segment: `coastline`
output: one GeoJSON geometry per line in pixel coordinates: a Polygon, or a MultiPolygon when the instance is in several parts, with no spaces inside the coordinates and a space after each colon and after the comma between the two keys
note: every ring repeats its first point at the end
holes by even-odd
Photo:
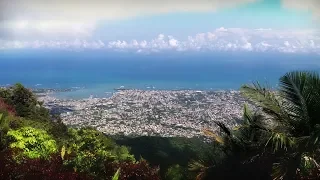
{"type": "Polygon", "coordinates": [[[224,121],[229,127],[233,127],[237,125],[242,115],[242,108],[245,101],[241,96],[239,91],[212,91],[190,90],[145,90],[131,89],[129,90],[122,90],[114,92],[113,95],[107,98],[94,98],[94,97],[82,99],[61,99],[55,98],[50,95],[39,97],[39,101],[44,101],[44,105],[54,113],[60,114],[64,123],[69,126],[76,127],[91,126],[108,135],[143,136],[182,137],[197,137],[202,136],[202,131],[205,127],[216,131],[217,128],[213,121],[224,121]]]}

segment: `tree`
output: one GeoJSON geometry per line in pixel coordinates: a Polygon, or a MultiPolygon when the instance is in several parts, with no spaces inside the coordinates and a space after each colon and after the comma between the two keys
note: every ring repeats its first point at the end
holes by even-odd
{"type": "Polygon", "coordinates": [[[89,173],[96,177],[100,177],[104,176],[104,166],[105,162],[117,162],[126,161],[133,162],[135,161],[134,156],[130,154],[128,149],[125,147],[116,145],[112,139],[108,138],[102,133],[94,129],[90,128],[83,128],[79,130],[73,129],[69,129],[68,133],[69,135],[69,139],[66,145],[67,152],[72,155],[73,153],[73,157],[66,160],[66,164],[75,168],[76,171],[89,173]]]}
{"type": "Polygon", "coordinates": [[[266,146],[272,149],[279,156],[273,166],[273,177],[276,179],[297,179],[297,172],[309,172],[309,170],[314,168],[319,169],[318,160],[319,154],[320,118],[320,79],[318,74],[311,72],[296,72],[290,72],[281,77],[278,91],[272,91],[261,86],[257,83],[252,86],[244,86],[241,88],[243,95],[256,104],[261,109],[266,121],[271,125],[268,126],[264,125],[264,132],[267,133],[267,139],[262,137],[261,141],[264,141],[266,146]]]}
{"type": "Polygon", "coordinates": [[[0,112],[3,113],[7,113],[14,116],[16,113],[14,107],[11,106],[6,103],[5,102],[1,97],[1,94],[0,96],[0,112]]]}
{"type": "Polygon", "coordinates": [[[11,98],[11,101],[13,105],[14,105],[17,112],[17,115],[22,117],[26,117],[30,116],[30,113],[33,112],[33,108],[37,105],[37,101],[35,97],[32,92],[27,89],[21,84],[17,83],[19,84],[15,84],[11,98]]]}
{"type": "Polygon", "coordinates": [[[44,121],[50,119],[49,111],[46,108],[42,107],[42,103],[37,101],[36,97],[29,89],[25,88],[22,84],[18,83],[13,86],[8,88],[2,88],[0,91],[0,98],[2,98],[5,103],[13,107],[15,111],[17,116],[40,120],[44,121]]]}
{"type": "Polygon", "coordinates": [[[259,127],[262,120],[262,118],[259,114],[251,112],[245,104],[243,115],[243,124],[233,129],[228,128],[225,124],[219,121],[214,122],[220,129],[220,133],[216,133],[208,129],[204,129],[203,131],[206,136],[212,138],[214,147],[212,152],[202,159],[193,161],[189,165],[189,170],[194,171],[198,173],[197,180],[224,179],[270,179],[271,168],[268,168],[271,166],[272,162],[269,156],[264,152],[259,139],[263,134],[256,133],[255,128],[259,127]]]}
{"type": "MultiPolygon", "coordinates": [[[[319,118],[320,116],[320,79],[318,74],[311,72],[294,72],[290,72],[281,77],[279,87],[277,91],[261,86],[258,82],[251,85],[244,85],[241,89],[241,93],[252,103],[256,105],[257,111],[253,113],[245,106],[244,111],[243,124],[232,130],[228,128],[221,122],[216,122],[222,132],[220,135],[208,130],[203,131],[222,146],[222,150],[225,157],[220,163],[210,163],[205,166],[204,163],[194,162],[190,168],[200,170],[200,176],[221,174],[224,178],[219,179],[231,179],[225,178],[228,173],[239,174],[235,171],[246,169],[258,174],[270,172],[273,179],[296,179],[299,177],[307,177],[313,175],[314,179],[319,179],[319,150],[320,122],[319,118]],[[265,171],[260,171],[261,167],[265,167],[265,171]]],[[[242,174],[246,174],[244,170],[242,174]]]]}

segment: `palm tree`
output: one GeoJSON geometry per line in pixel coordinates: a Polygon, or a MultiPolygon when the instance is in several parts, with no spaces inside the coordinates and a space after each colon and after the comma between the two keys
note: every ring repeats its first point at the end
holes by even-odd
{"type": "Polygon", "coordinates": [[[274,179],[293,179],[297,178],[297,172],[306,169],[306,163],[318,169],[318,164],[316,160],[316,155],[318,155],[319,146],[320,124],[320,80],[319,75],[313,72],[303,72],[293,71],[295,72],[290,72],[281,77],[278,91],[272,91],[261,86],[257,83],[250,86],[245,85],[241,89],[242,94],[260,108],[264,118],[265,123],[263,131],[267,134],[266,138],[260,140],[264,141],[267,148],[272,149],[275,154],[279,157],[273,167],[274,168],[273,175],[274,179]]]}
{"type": "Polygon", "coordinates": [[[272,158],[264,152],[264,147],[259,140],[264,136],[262,121],[263,116],[257,113],[251,112],[245,103],[243,114],[243,124],[233,129],[228,128],[223,122],[215,122],[221,131],[219,134],[213,132],[208,129],[203,130],[204,134],[214,140],[214,144],[218,144],[214,148],[219,149],[217,154],[210,153],[208,157],[200,160],[194,161],[189,164],[189,169],[192,171],[197,171],[198,173],[197,179],[201,180],[220,179],[263,179],[268,180],[271,178],[267,175],[271,173],[271,168],[272,158]]]}
{"type": "MultiPolygon", "coordinates": [[[[318,163],[319,151],[320,119],[320,79],[318,74],[311,72],[299,72],[295,71],[286,74],[280,78],[279,88],[275,91],[262,86],[258,83],[241,87],[241,93],[252,103],[257,106],[257,110],[254,114],[245,105],[243,116],[243,124],[235,129],[231,130],[222,123],[216,123],[222,131],[222,135],[218,135],[208,130],[203,131],[221,145],[224,153],[226,157],[223,162],[224,166],[233,165],[237,162],[237,168],[243,169],[254,168],[250,170],[258,173],[269,172],[269,165],[272,170],[272,179],[297,179],[298,175],[307,175],[310,169],[320,170],[318,163]],[[260,171],[259,165],[265,166],[266,171],[260,171]]],[[[209,169],[220,169],[214,172],[226,173],[220,168],[221,164],[213,163],[209,165],[201,167],[199,162],[191,164],[191,170],[200,169],[200,175],[208,174],[209,169]]]]}

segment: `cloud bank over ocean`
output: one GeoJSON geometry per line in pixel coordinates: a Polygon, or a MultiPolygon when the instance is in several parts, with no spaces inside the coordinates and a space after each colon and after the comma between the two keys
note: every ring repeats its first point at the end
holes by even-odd
{"type": "Polygon", "coordinates": [[[44,48],[51,49],[74,50],[95,49],[105,50],[126,51],[141,53],[148,53],[166,51],[242,51],[265,52],[270,51],[288,53],[320,53],[320,30],[284,30],[262,29],[225,28],[221,27],[211,32],[195,34],[184,39],[178,39],[169,35],[159,34],[155,39],[138,41],[134,39],[130,41],[120,40],[115,41],[91,40],[75,39],[77,40],[51,41],[53,40],[45,41],[38,40],[32,41],[4,40],[0,40],[0,49],[40,49],[44,48]]]}

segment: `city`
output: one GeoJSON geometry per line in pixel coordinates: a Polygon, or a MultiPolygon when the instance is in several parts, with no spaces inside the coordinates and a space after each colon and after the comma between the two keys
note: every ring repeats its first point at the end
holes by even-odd
{"type": "Polygon", "coordinates": [[[214,130],[218,129],[213,121],[223,121],[227,126],[231,127],[235,126],[242,115],[242,110],[245,99],[241,97],[240,92],[236,91],[204,91],[184,90],[174,91],[152,90],[148,91],[140,90],[123,90],[116,92],[111,98],[93,98],[78,100],[70,100],[58,99],[48,96],[39,97],[44,102],[45,106],[55,113],[61,113],[61,118],[66,125],[74,127],[80,127],[89,126],[94,127],[106,134],[113,135],[138,136],[158,136],[167,137],[180,136],[187,137],[202,136],[202,129],[207,128],[214,130]]]}

